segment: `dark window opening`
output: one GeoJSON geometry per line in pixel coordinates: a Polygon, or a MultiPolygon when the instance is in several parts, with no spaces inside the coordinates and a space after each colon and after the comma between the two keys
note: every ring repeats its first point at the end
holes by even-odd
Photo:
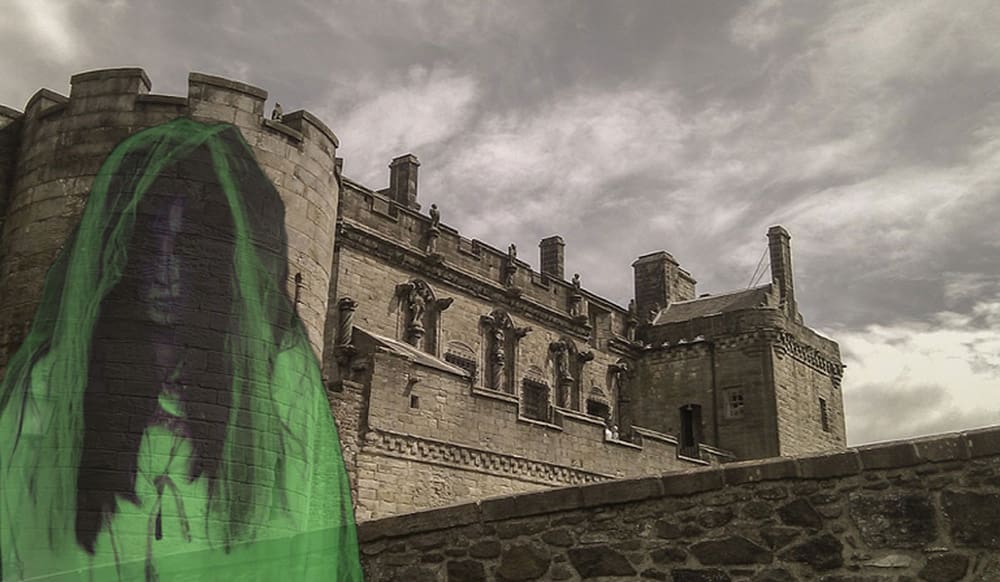
{"type": "Polygon", "coordinates": [[[445,354],[445,361],[455,365],[469,373],[471,378],[475,381],[477,370],[477,362],[470,358],[465,357],[456,353],[450,352],[445,354]]]}
{"type": "Polygon", "coordinates": [[[416,395],[410,395],[410,402],[409,404],[410,408],[417,409],[419,408],[419,397],[416,395]]]}
{"type": "Polygon", "coordinates": [[[701,406],[696,404],[688,404],[680,408],[680,421],[681,426],[680,443],[680,454],[691,457],[698,457],[698,445],[701,440],[701,406]]]}
{"type": "Polygon", "coordinates": [[[549,387],[542,383],[525,379],[522,388],[523,391],[521,405],[522,417],[548,422],[550,419],[549,387]]]}
{"type": "Polygon", "coordinates": [[[588,415],[598,417],[606,421],[610,418],[610,408],[608,405],[598,401],[588,399],[586,405],[586,412],[588,415]]]}
{"type": "Polygon", "coordinates": [[[820,418],[821,422],[822,430],[826,432],[830,432],[829,415],[828,411],[827,402],[824,398],[819,398],[820,418]]]}

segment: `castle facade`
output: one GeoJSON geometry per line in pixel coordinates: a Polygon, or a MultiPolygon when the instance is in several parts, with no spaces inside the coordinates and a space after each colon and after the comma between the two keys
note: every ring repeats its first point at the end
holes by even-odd
{"type": "MultiPolygon", "coordinates": [[[[539,241],[540,269],[534,270],[513,245],[503,250],[465,237],[448,223],[447,211],[418,200],[418,159],[409,154],[390,161],[388,188],[374,189],[343,176],[337,137],[323,122],[304,110],[270,116],[264,109],[268,93],[253,86],[203,74],[191,73],[187,96],[157,95],[142,69],[109,69],[74,75],[68,97],[46,89],[39,90],[21,111],[0,107],[0,367],[20,347],[37,307],[45,273],[79,218],[100,165],[116,145],[137,132],[181,117],[236,126],[283,200],[288,243],[288,291],[318,359],[347,464],[359,520],[521,491],[645,475],[676,468],[838,449],[846,446],[838,344],[805,327],[796,302],[789,232],[777,225],[767,232],[772,281],[759,287],[720,295],[697,295],[694,277],[665,251],[639,256],[633,264],[634,300],[626,307],[587,291],[583,278],[564,272],[565,242],[557,235],[539,241]]],[[[177,186],[187,188],[196,178],[177,175],[177,186]]]]}

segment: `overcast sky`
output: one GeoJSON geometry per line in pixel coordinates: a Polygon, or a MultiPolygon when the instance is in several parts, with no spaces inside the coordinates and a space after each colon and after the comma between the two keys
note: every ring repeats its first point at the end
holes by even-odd
{"type": "Polygon", "coordinates": [[[630,262],[643,252],[668,249],[699,281],[698,291],[716,293],[746,287],[766,244],[766,227],[782,223],[792,234],[797,295],[806,323],[839,341],[847,367],[844,385],[850,444],[1000,423],[1000,33],[1000,4],[996,0],[758,1],[457,1],[339,2],[308,0],[268,2],[0,0],[0,103],[20,108],[39,86],[67,93],[70,74],[93,68],[141,65],[153,79],[153,92],[184,94],[188,71],[207,72],[252,83],[269,91],[287,111],[305,107],[339,134],[346,175],[375,188],[385,188],[390,158],[411,151],[421,159],[419,201],[439,204],[444,222],[500,248],[515,241],[523,257],[537,266],[537,240],[555,232],[566,238],[567,272],[581,272],[585,286],[624,305],[632,295],[630,262]]]}

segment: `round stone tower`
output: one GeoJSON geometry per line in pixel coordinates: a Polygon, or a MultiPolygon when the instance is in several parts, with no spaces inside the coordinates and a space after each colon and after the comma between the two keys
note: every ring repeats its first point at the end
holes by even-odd
{"type": "Polygon", "coordinates": [[[22,341],[36,309],[46,271],[78,221],[99,168],[116,145],[137,132],[183,116],[205,123],[235,124],[251,148],[259,164],[275,186],[285,206],[285,223],[288,239],[289,295],[297,298],[297,308],[317,357],[321,355],[333,255],[338,196],[335,161],[338,139],[330,129],[306,110],[287,113],[278,120],[265,119],[264,110],[267,92],[247,84],[198,73],[190,73],[188,96],[151,95],[151,82],[142,68],[121,68],[90,71],[72,76],[69,98],[44,88],[30,98],[23,113],[0,106],[0,315],[0,370],[22,341]]]}

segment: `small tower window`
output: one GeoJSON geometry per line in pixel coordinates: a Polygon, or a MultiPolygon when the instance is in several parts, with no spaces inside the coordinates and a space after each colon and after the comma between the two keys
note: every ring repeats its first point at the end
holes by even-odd
{"type": "Polygon", "coordinates": [[[412,395],[411,393],[410,398],[410,408],[417,409],[419,409],[419,397],[416,395],[412,395]]]}
{"type": "Polygon", "coordinates": [[[819,398],[819,407],[822,430],[826,432],[830,432],[829,415],[827,403],[826,399],[822,398],[819,398]]]}
{"type": "Polygon", "coordinates": [[[724,417],[732,419],[744,417],[744,408],[745,402],[742,388],[732,388],[724,391],[724,400],[725,406],[724,417]]]}

